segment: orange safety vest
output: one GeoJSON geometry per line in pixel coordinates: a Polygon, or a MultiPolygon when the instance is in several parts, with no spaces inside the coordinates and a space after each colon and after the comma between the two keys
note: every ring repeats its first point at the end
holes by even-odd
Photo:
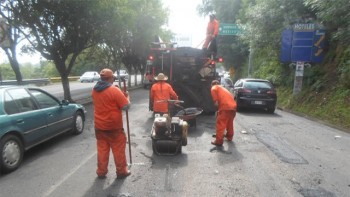
{"type": "Polygon", "coordinates": [[[153,101],[153,111],[156,112],[167,113],[168,111],[168,104],[167,100],[172,99],[173,99],[177,100],[178,98],[177,94],[175,92],[171,86],[171,85],[163,81],[160,81],[152,85],[150,98],[151,96],[151,101],[153,101]],[[166,101],[164,102],[157,102],[159,101],[166,101]]]}
{"type": "Polygon", "coordinates": [[[218,111],[227,110],[235,110],[236,112],[237,105],[232,94],[225,88],[220,85],[214,85],[213,87],[212,85],[211,92],[212,98],[214,102],[218,102],[218,111]]]}
{"type": "Polygon", "coordinates": [[[123,128],[122,113],[122,108],[130,103],[123,93],[119,88],[114,86],[111,86],[106,89],[100,92],[93,89],[92,94],[93,103],[94,107],[94,120],[95,128],[101,130],[110,130],[121,129],[123,128]]]}
{"type": "Polygon", "coordinates": [[[209,21],[207,28],[207,35],[214,35],[216,37],[218,35],[219,27],[219,23],[215,18],[213,21],[209,21]]]}

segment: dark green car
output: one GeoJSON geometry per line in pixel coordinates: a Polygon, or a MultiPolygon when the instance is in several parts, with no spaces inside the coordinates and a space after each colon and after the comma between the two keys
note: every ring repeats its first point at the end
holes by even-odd
{"type": "Polygon", "coordinates": [[[82,105],[70,103],[65,100],[60,101],[52,95],[39,88],[24,87],[18,86],[0,86],[0,166],[1,172],[6,173],[16,170],[21,164],[24,152],[30,148],[65,132],[70,131],[75,135],[83,133],[85,116],[86,110],[82,105]]]}

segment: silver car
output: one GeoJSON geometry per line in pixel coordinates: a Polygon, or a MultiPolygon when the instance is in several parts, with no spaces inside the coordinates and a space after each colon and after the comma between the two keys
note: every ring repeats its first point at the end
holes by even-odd
{"type": "Polygon", "coordinates": [[[114,75],[116,80],[119,80],[119,76],[121,79],[125,79],[128,80],[129,79],[129,75],[127,71],[125,70],[121,70],[123,69],[119,70],[119,74],[118,76],[118,71],[115,71],[114,75]]]}
{"type": "Polygon", "coordinates": [[[233,84],[232,80],[228,77],[222,77],[221,80],[220,84],[232,93],[233,93],[233,84]]]}
{"type": "Polygon", "coordinates": [[[92,71],[88,71],[86,72],[80,77],[80,81],[81,83],[86,82],[91,82],[98,81],[100,80],[100,76],[98,72],[92,71]]]}

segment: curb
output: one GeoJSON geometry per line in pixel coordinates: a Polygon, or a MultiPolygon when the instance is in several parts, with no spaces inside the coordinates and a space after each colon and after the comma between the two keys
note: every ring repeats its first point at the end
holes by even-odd
{"type": "Polygon", "coordinates": [[[330,127],[336,129],[340,130],[347,133],[350,133],[350,130],[346,128],[341,127],[337,125],[332,124],[323,120],[312,117],[302,113],[291,110],[287,108],[279,107],[277,107],[277,109],[302,117],[312,121],[318,122],[319,123],[330,127]]]}

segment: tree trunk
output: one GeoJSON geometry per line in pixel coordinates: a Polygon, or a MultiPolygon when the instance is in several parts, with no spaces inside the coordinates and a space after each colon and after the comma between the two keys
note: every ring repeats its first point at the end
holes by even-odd
{"type": "Polygon", "coordinates": [[[127,82],[129,88],[130,86],[131,88],[131,75],[129,75],[128,84],[127,82]]]}
{"type": "Polygon", "coordinates": [[[143,84],[144,80],[144,74],[141,74],[141,84],[143,84]]]}
{"type": "Polygon", "coordinates": [[[72,100],[70,90],[69,80],[67,75],[63,75],[65,76],[61,76],[62,84],[64,92],[64,99],[69,101],[70,102],[76,102],[72,100]]]}
{"type": "Polygon", "coordinates": [[[16,51],[15,47],[10,48],[6,48],[5,51],[9,60],[11,66],[15,74],[17,82],[19,85],[22,84],[23,79],[20,71],[19,64],[17,60],[16,51]]]}
{"type": "Polygon", "coordinates": [[[135,84],[133,85],[137,86],[138,85],[137,80],[137,72],[136,70],[134,76],[135,84]]]}
{"type": "Polygon", "coordinates": [[[128,83],[128,87],[131,87],[131,76],[132,78],[131,73],[132,73],[131,70],[132,72],[132,67],[130,67],[130,71],[128,71],[129,73],[129,77],[127,85],[128,83]]]}
{"type": "Polygon", "coordinates": [[[62,83],[64,94],[64,99],[69,101],[70,102],[74,102],[71,97],[70,89],[68,75],[69,77],[69,72],[66,68],[65,64],[65,60],[57,59],[58,60],[54,61],[55,63],[56,69],[57,69],[60,75],[62,83]]]}

